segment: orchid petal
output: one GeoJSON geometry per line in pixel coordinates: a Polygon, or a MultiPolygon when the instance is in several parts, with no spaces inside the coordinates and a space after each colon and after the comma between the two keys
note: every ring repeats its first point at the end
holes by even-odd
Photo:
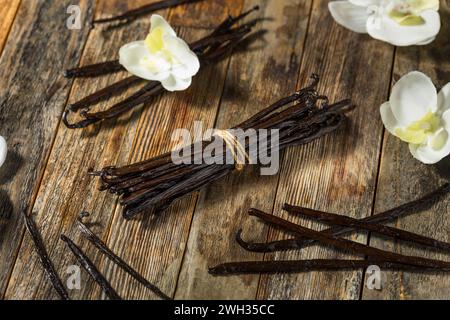
{"type": "Polygon", "coordinates": [[[1,136],[0,137],[0,168],[3,165],[6,159],[7,153],[7,144],[5,139],[1,136]]]}
{"type": "Polygon", "coordinates": [[[422,119],[430,112],[434,113],[437,109],[437,92],[435,87],[430,78],[420,72],[414,71],[404,76],[394,85],[390,99],[391,110],[395,118],[401,126],[406,126],[422,119]]]}
{"type": "Polygon", "coordinates": [[[391,134],[395,135],[395,131],[399,126],[399,125],[392,111],[391,106],[389,102],[385,102],[380,108],[380,112],[382,120],[382,121],[385,127],[391,134]]]}
{"type": "Polygon", "coordinates": [[[160,81],[166,78],[170,75],[170,64],[164,59],[150,53],[144,41],[137,41],[125,45],[120,49],[119,54],[120,57],[119,62],[128,71],[132,74],[141,78],[148,80],[160,81]]]}
{"type": "Polygon", "coordinates": [[[176,33],[170,25],[162,16],[155,14],[153,14],[151,18],[151,26],[150,33],[156,29],[161,29],[163,32],[163,36],[167,35],[176,36],[176,33]]]}
{"type": "Polygon", "coordinates": [[[420,12],[425,10],[430,9],[437,11],[439,10],[439,0],[414,0],[416,1],[412,1],[412,9],[416,12],[420,12]]]}
{"type": "Polygon", "coordinates": [[[176,91],[181,91],[186,90],[190,86],[192,82],[192,78],[183,79],[174,77],[173,74],[166,79],[162,80],[161,83],[166,90],[171,92],[176,91]]]}
{"type": "Polygon", "coordinates": [[[380,4],[382,0],[348,0],[349,3],[359,6],[367,7],[373,5],[378,5],[380,4]]]}
{"type": "Polygon", "coordinates": [[[436,132],[429,140],[427,144],[420,145],[416,145],[410,144],[410,151],[415,158],[420,161],[426,164],[434,164],[438,162],[450,154],[450,143],[449,132],[443,128],[436,132]]]}
{"type": "Polygon", "coordinates": [[[450,132],[450,110],[448,110],[444,112],[442,116],[442,121],[443,119],[445,129],[449,132],[450,132]]]}
{"type": "Polygon", "coordinates": [[[328,4],[329,10],[335,21],[339,24],[355,32],[360,33],[367,33],[366,24],[369,17],[368,13],[366,8],[361,6],[355,5],[347,1],[333,1],[328,4]]]}
{"type": "Polygon", "coordinates": [[[426,153],[422,152],[418,153],[418,149],[420,146],[421,145],[409,144],[409,148],[410,152],[415,159],[425,164],[434,164],[436,163],[435,159],[431,159],[433,158],[427,156],[426,153]]]}
{"type": "Polygon", "coordinates": [[[438,95],[437,102],[437,104],[439,112],[443,112],[450,109],[450,83],[448,83],[441,89],[438,95]]]}
{"type": "Polygon", "coordinates": [[[432,10],[427,10],[422,12],[420,16],[425,22],[424,24],[413,26],[401,26],[387,15],[383,15],[380,17],[376,15],[370,16],[367,21],[367,31],[373,38],[387,42],[397,46],[402,46],[417,45],[429,40],[438,34],[441,26],[439,12],[432,10]]]}
{"type": "Polygon", "coordinates": [[[175,37],[166,37],[165,39],[166,49],[170,52],[172,56],[176,61],[173,66],[172,73],[175,77],[185,79],[190,78],[198,73],[200,66],[200,62],[196,54],[191,51],[189,47],[185,41],[179,38],[175,37]]]}
{"type": "Polygon", "coordinates": [[[176,33],[167,22],[162,17],[157,15],[153,15],[151,19],[151,28],[150,32],[146,38],[145,42],[151,54],[155,54],[162,51],[165,47],[165,43],[164,38],[167,37],[176,37],[176,33]]]}

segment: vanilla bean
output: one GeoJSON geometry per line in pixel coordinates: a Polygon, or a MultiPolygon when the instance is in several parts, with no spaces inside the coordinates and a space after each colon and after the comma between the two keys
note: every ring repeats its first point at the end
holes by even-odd
{"type": "Polygon", "coordinates": [[[331,235],[326,234],[292,223],[288,221],[252,208],[250,215],[255,216],[272,225],[279,227],[285,231],[291,232],[300,236],[315,240],[323,245],[330,246],[340,250],[360,255],[364,255],[379,260],[388,261],[390,262],[434,269],[450,269],[450,262],[428,259],[420,257],[407,256],[375,248],[331,235]]]}
{"type": "MultiPolygon", "coordinates": [[[[171,173],[167,173],[164,177],[157,178],[150,180],[143,178],[141,183],[137,184],[132,183],[132,186],[119,186],[117,185],[110,187],[110,191],[111,191],[117,194],[136,194],[140,191],[144,191],[166,184],[168,179],[173,179],[174,181],[183,179],[184,177],[188,175],[204,169],[205,166],[200,165],[193,167],[192,166],[184,167],[171,173]]],[[[124,200],[121,204],[128,202],[124,200]]]]}
{"type": "Polygon", "coordinates": [[[69,106],[70,111],[75,112],[80,109],[88,107],[110,98],[114,95],[116,95],[126,90],[136,83],[143,81],[144,80],[140,78],[135,76],[130,76],[98,91],[82,99],[77,102],[70,105],[69,106]]]}
{"type": "Polygon", "coordinates": [[[140,202],[136,204],[124,204],[124,210],[123,215],[125,219],[131,219],[143,211],[149,209],[162,210],[171,204],[174,200],[199,189],[205,185],[224,177],[229,173],[229,168],[221,168],[220,171],[214,171],[214,168],[209,167],[206,172],[200,172],[195,174],[191,177],[179,183],[175,186],[163,192],[156,195],[149,195],[149,199],[140,202]]]}
{"type": "Polygon", "coordinates": [[[34,244],[35,249],[38,255],[39,260],[44,270],[45,276],[50,282],[57,293],[61,300],[70,300],[68,293],[63,284],[63,283],[56,270],[53,263],[49,257],[41,236],[35,223],[33,219],[27,214],[27,210],[23,210],[22,215],[24,218],[26,228],[34,244]]]}
{"type": "MultiPolygon", "coordinates": [[[[382,224],[392,222],[399,218],[404,217],[430,209],[434,205],[446,197],[450,191],[450,185],[448,182],[436,190],[418,199],[395,208],[386,211],[382,213],[367,217],[360,220],[360,222],[382,224]]],[[[236,236],[236,239],[240,246],[246,250],[252,252],[267,253],[280,251],[297,250],[302,249],[315,243],[317,241],[300,237],[296,239],[280,240],[267,243],[249,243],[243,240],[239,231],[236,236]]],[[[350,228],[338,227],[333,227],[322,231],[322,233],[337,236],[348,234],[354,230],[350,228]]]]}
{"type": "Polygon", "coordinates": [[[82,115],[88,119],[100,119],[100,120],[112,118],[117,116],[131,109],[136,106],[146,102],[154,96],[160,93],[164,90],[161,84],[154,82],[150,82],[137,92],[130,97],[119,103],[115,105],[106,111],[103,111],[91,114],[87,112],[82,115]]]}
{"type": "MultiPolygon", "coordinates": [[[[234,275],[257,274],[271,274],[294,273],[299,273],[315,271],[348,271],[357,270],[375,265],[384,270],[409,271],[415,272],[432,271],[437,271],[433,268],[429,269],[425,268],[401,264],[388,261],[374,260],[375,261],[361,260],[320,259],[315,259],[311,260],[270,261],[254,261],[242,262],[226,263],[218,265],[209,269],[209,273],[217,276],[234,275]]],[[[450,268],[441,268],[438,272],[450,272],[450,268]]]]}
{"type": "Polygon", "coordinates": [[[292,206],[285,204],[283,209],[291,213],[292,213],[312,218],[316,221],[343,227],[346,227],[361,231],[371,231],[377,234],[384,235],[396,239],[418,244],[436,249],[441,249],[450,252],[450,244],[417,234],[391,227],[367,222],[360,221],[354,218],[305,208],[292,206]]]}
{"type": "Polygon", "coordinates": [[[113,60],[104,62],[71,69],[65,71],[64,76],[68,78],[96,77],[108,74],[114,73],[125,70],[118,60],[113,60]]]}
{"type": "Polygon", "coordinates": [[[215,29],[211,36],[213,36],[224,33],[230,31],[228,30],[236,24],[236,23],[245,18],[250,14],[260,9],[259,5],[257,5],[235,17],[230,15],[229,16],[224,22],[215,29]]]}
{"type": "Polygon", "coordinates": [[[130,110],[139,105],[148,101],[154,97],[154,95],[161,93],[163,91],[163,87],[158,83],[154,82],[150,82],[128,98],[116,104],[106,111],[99,112],[95,113],[89,113],[85,111],[80,114],[85,118],[85,119],[75,123],[69,123],[68,118],[68,112],[63,113],[63,121],[67,128],[72,129],[84,128],[88,125],[90,125],[106,119],[114,118],[123,113],[130,110]]]}
{"type": "Polygon", "coordinates": [[[248,34],[255,25],[255,22],[251,22],[243,25],[237,28],[233,29],[231,33],[220,34],[213,36],[210,35],[199,40],[191,44],[190,45],[191,49],[195,52],[200,55],[205,55],[205,48],[211,47],[207,50],[213,51],[219,47],[219,46],[223,45],[228,42],[235,42],[243,37],[248,34]]]}
{"type": "Polygon", "coordinates": [[[128,22],[133,20],[139,17],[161,10],[177,6],[184,4],[190,4],[204,0],[164,0],[157,2],[148,4],[132,10],[130,10],[122,14],[108,18],[93,20],[93,24],[99,24],[108,23],[116,21],[125,20],[128,22]]]}
{"type": "Polygon", "coordinates": [[[106,279],[98,270],[96,266],[93,263],[79,247],[75,243],[65,236],[61,234],[61,240],[66,243],[66,244],[82,267],[86,270],[93,280],[100,286],[107,297],[112,300],[121,300],[123,299],[119,296],[106,279]]]}
{"type": "Polygon", "coordinates": [[[147,280],[140,274],[122,259],[115,254],[112,250],[107,247],[105,243],[92,232],[83,222],[81,217],[77,220],[80,231],[82,235],[88,240],[99,250],[104,254],[117,265],[131,276],[145,287],[151,291],[159,297],[164,300],[170,300],[172,299],[162,292],[158,287],[151,283],[147,280]]]}

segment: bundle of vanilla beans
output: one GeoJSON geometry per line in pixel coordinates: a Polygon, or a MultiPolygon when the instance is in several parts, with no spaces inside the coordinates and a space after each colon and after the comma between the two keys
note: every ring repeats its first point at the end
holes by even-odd
{"type": "MultiPolygon", "coordinates": [[[[95,123],[108,119],[115,118],[124,113],[146,103],[151,102],[154,97],[166,91],[159,81],[148,81],[135,76],[130,76],[115,83],[94,93],[89,95],[78,101],[69,105],[68,109],[64,113],[62,118],[65,125],[71,129],[75,129],[84,128],[95,123]],[[131,87],[142,82],[146,83],[144,86],[128,97],[104,111],[90,112],[91,107],[103,101],[106,101],[114,95],[118,95],[131,87]],[[78,113],[78,117],[82,119],[77,122],[71,123],[68,118],[71,113],[78,113]]],[[[256,20],[237,26],[236,24],[254,11],[259,10],[257,6],[250,10],[236,17],[230,16],[224,21],[211,33],[205,37],[195,42],[190,44],[190,47],[198,56],[202,65],[206,64],[215,63],[232,53],[233,49],[240,46],[244,46],[247,41],[256,22],[256,20]]],[[[91,77],[96,77],[125,70],[118,60],[114,60],[67,70],[64,74],[68,78],[91,77]]]]}
{"type": "Polygon", "coordinates": [[[417,200],[379,214],[362,219],[357,219],[345,216],[285,204],[284,209],[291,214],[299,215],[320,223],[324,223],[333,226],[320,232],[255,209],[250,209],[249,214],[259,218],[270,225],[283,231],[294,235],[296,238],[265,243],[248,243],[241,238],[242,230],[238,231],[236,238],[239,245],[247,251],[264,253],[291,250],[300,250],[314,244],[318,244],[356,255],[361,256],[365,260],[335,259],[326,259],[271,261],[253,261],[226,263],[210,268],[209,273],[216,275],[251,274],[262,273],[294,273],[314,271],[341,270],[356,270],[374,265],[383,269],[419,272],[427,271],[434,272],[450,272],[450,262],[405,255],[387,251],[342,238],[343,236],[356,231],[362,231],[369,232],[422,247],[449,253],[450,249],[450,244],[418,234],[385,225],[398,219],[430,208],[436,203],[446,197],[450,191],[450,184],[446,184],[435,191],[417,200]]]}
{"type": "MultiPolygon", "coordinates": [[[[201,188],[210,183],[227,175],[235,169],[235,164],[175,164],[172,159],[172,153],[170,152],[142,162],[120,167],[108,167],[96,172],[90,172],[90,174],[101,178],[102,184],[101,190],[110,192],[121,196],[121,204],[124,208],[123,213],[125,218],[129,220],[145,210],[152,209],[158,212],[167,208],[175,200],[201,188]]],[[[245,130],[250,129],[256,129],[279,130],[279,140],[278,145],[267,145],[268,149],[272,150],[276,149],[281,150],[287,147],[305,144],[336,130],[343,123],[346,118],[344,113],[354,108],[350,101],[346,100],[330,105],[326,97],[318,95],[315,89],[318,82],[318,76],[313,76],[313,84],[289,96],[282,99],[235,127],[245,130]]],[[[229,146],[225,146],[222,153],[214,156],[226,158],[229,146]]],[[[250,141],[246,141],[244,148],[248,153],[250,149],[254,150],[254,145],[250,145],[250,141]]],[[[207,147],[211,142],[203,141],[203,148],[207,147]]],[[[266,150],[258,150],[259,153],[268,154],[266,150]]],[[[257,145],[261,145],[258,135],[257,145]]],[[[195,158],[195,153],[189,157],[195,158]]]]}

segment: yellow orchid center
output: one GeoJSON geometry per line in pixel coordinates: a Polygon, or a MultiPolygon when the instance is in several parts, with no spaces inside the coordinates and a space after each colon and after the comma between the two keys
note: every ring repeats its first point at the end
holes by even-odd
{"type": "Polygon", "coordinates": [[[420,15],[421,12],[425,10],[430,9],[438,10],[439,6],[439,0],[403,0],[401,1],[397,1],[392,8],[389,13],[389,17],[395,21],[402,26],[415,26],[425,24],[426,22],[420,15]]]}
{"type": "Polygon", "coordinates": [[[151,31],[148,35],[145,40],[145,43],[152,54],[154,54],[160,51],[164,48],[164,44],[163,37],[164,32],[163,28],[159,27],[151,31]]]}
{"type": "Polygon", "coordinates": [[[145,40],[145,44],[150,52],[152,56],[145,57],[141,60],[141,64],[146,67],[153,72],[155,72],[160,69],[161,59],[165,60],[166,63],[172,64],[176,60],[170,51],[166,47],[164,41],[164,29],[161,27],[157,27],[152,30],[148,35],[145,40]],[[154,59],[157,55],[160,59],[154,59]]]}
{"type": "Polygon", "coordinates": [[[426,142],[428,137],[435,132],[440,126],[440,120],[438,116],[431,112],[430,112],[418,121],[415,122],[405,128],[397,128],[395,131],[395,135],[402,140],[409,143],[416,144],[422,144],[426,142]]]}

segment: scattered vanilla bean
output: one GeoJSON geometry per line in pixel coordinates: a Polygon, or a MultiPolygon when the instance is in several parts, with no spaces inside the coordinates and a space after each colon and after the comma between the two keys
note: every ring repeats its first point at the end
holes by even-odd
{"type": "Polygon", "coordinates": [[[307,228],[301,226],[280,218],[273,215],[270,215],[259,210],[253,209],[249,214],[257,217],[270,224],[281,228],[285,231],[291,232],[303,237],[315,240],[323,245],[334,247],[334,248],[355,254],[364,255],[376,260],[408,265],[439,270],[446,270],[450,269],[450,262],[428,259],[419,257],[407,256],[375,248],[352,241],[340,238],[336,236],[330,235],[307,228]]]}
{"type": "MultiPolygon", "coordinates": [[[[90,174],[101,178],[103,184],[100,190],[107,190],[122,196],[121,203],[124,208],[124,217],[128,219],[132,218],[143,211],[150,209],[163,210],[175,200],[194,191],[199,189],[205,185],[223,177],[236,169],[236,165],[201,165],[173,164],[172,159],[172,153],[165,154],[145,161],[120,168],[108,167],[98,172],[91,172],[90,174]]],[[[352,109],[351,101],[346,100],[330,105],[325,98],[318,95],[315,89],[318,80],[317,76],[314,76],[312,85],[301,90],[288,97],[284,98],[234,128],[249,129],[279,129],[279,146],[269,146],[281,150],[287,147],[304,144],[336,130],[346,119],[344,113],[352,109]],[[326,101],[319,105],[318,101],[326,101]]],[[[227,147],[222,153],[214,156],[226,158],[227,147]]],[[[251,150],[252,145],[246,141],[245,150],[251,150]]],[[[203,141],[203,148],[212,142],[203,141]]],[[[188,160],[194,160],[195,156],[189,156],[188,160]]],[[[256,143],[260,141],[258,135],[256,143]]]]}
{"type": "Polygon", "coordinates": [[[65,71],[64,76],[67,78],[75,78],[92,77],[96,77],[117,72],[125,70],[118,60],[112,60],[108,61],[71,69],[65,71]]]}
{"type": "Polygon", "coordinates": [[[82,218],[86,216],[84,212],[77,222],[80,230],[83,236],[88,240],[99,250],[104,254],[117,265],[140,283],[159,297],[164,300],[173,300],[162,292],[158,287],[151,283],[130,266],[122,259],[115,254],[112,250],[108,248],[104,242],[99,238],[83,223],[82,218]]]}
{"type": "MultiPolygon", "coordinates": [[[[118,89],[122,90],[129,86],[128,82],[134,82],[134,78],[131,77],[120,81],[88,96],[77,102],[71,104],[67,110],[63,113],[63,121],[66,126],[71,129],[76,129],[83,128],[106,119],[114,118],[138,106],[149,102],[156,96],[166,91],[161,84],[157,83],[151,82],[142,89],[137,91],[130,97],[104,111],[92,113],[89,112],[89,107],[113,95],[118,89]],[[86,109],[78,114],[84,119],[72,124],[68,119],[69,114],[82,108],[86,109]]],[[[234,48],[245,41],[255,25],[256,21],[250,22],[237,27],[233,26],[252,12],[260,8],[256,6],[248,11],[236,17],[229,17],[223,22],[209,35],[191,44],[190,47],[198,56],[203,65],[217,62],[231,54],[234,48]]],[[[118,60],[114,60],[72,69],[66,71],[65,75],[70,78],[79,77],[93,77],[116,72],[124,69],[120,64],[118,60]]]]}
{"type": "MultiPolygon", "coordinates": [[[[447,196],[450,191],[450,184],[448,183],[442,186],[438,189],[414,201],[402,205],[379,214],[378,214],[364,218],[358,221],[371,224],[375,223],[379,224],[392,222],[401,217],[412,215],[412,214],[427,210],[447,196]]],[[[243,240],[239,231],[236,236],[236,239],[240,246],[246,250],[252,252],[267,253],[280,251],[295,250],[302,249],[317,242],[313,240],[302,238],[275,241],[267,243],[249,243],[243,240]]],[[[335,236],[344,235],[355,230],[350,228],[338,227],[333,227],[322,231],[324,234],[335,235],[335,236]]]]}
{"type": "MultiPolygon", "coordinates": [[[[228,263],[218,265],[209,269],[209,273],[213,275],[228,275],[251,274],[267,274],[290,273],[298,273],[316,271],[340,271],[357,270],[375,265],[384,270],[418,271],[423,272],[424,270],[437,271],[433,269],[420,268],[413,266],[395,263],[388,261],[374,260],[370,261],[366,260],[351,260],[329,259],[313,259],[313,260],[269,261],[255,261],[228,263]]],[[[450,272],[450,268],[438,270],[441,271],[450,272]]]]}
{"type": "Polygon", "coordinates": [[[107,87],[95,93],[88,96],[77,102],[70,105],[69,108],[71,111],[75,112],[83,108],[86,108],[102,101],[108,100],[112,96],[120,93],[126,90],[136,83],[143,81],[144,80],[140,78],[135,76],[131,76],[126,78],[107,87]]]}
{"type": "Polygon", "coordinates": [[[312,218],[316,221],[343,227],[346,227],[361,231],[371,231],[377,234],[384,235],[396,239],[418,244],[436,249],[441,249],[450,252],[450,244],[417,234],[399,229],[387,226],[361,221],[357,219],[345,216],[333,214],[306,208],[293,206],[285,204],[283,209],[288,212],[312,218]]]}
{"type": "Polygon", "coordinates": [[[100,286],[107,297],[112,300],[123,300],[116,292],[109,283],[103,275],[99,272],[97,268],[93,263],[79,247],[67,237],[61,234],[61,240],[66,243],[66,244],[75,256],[77,260],[88,273],[95,282],[100,286]]]}
{"type": "Polygon", "coordinates": [[[33,242],[41,264],[44,270],[45,275],[50,282],[57,293],[62,300],[70,300],[68,293],[64,286],[62,281],[59,276],[55,268],[53,263],[49,257],[41,236],[35,223],[33,219],[27,214],[27,210],[23,210],[22,213],[25,221],[25,225],[27,230],[30,235],[33,242]]]}
{"type": "Polygon", "coordinates": [[[100,24],[124,20],[128,22],[133,20],[141,16],[145,15],[161,10],[177,6],[184,4],[190,4],[204,0],[164,0],[157,2],[151,3],[140,7],[126,12],[122,14],[108,18],[94,20],[92,24],[100,24]]]}
{"type": "Polygon", "coordinates": [[[162,85],[156,82],[147,82],[149,83],[131,96],[120,102],[116,104],[106,111],[103,111],[95,113],[90,113],[85,110],[80,113],[85,119],[77,123],[69,123],[68,117],[69,113],[69,109],[65,111],[62,118],[65,125],[70,129],[74,129],[83,128],[87,126],[98,122],[103,120],[112,118],[116,117],[122,113],[132,109],[134,107],[149,100],[156,94],[158,94],[164,91],[162,85]]]}

